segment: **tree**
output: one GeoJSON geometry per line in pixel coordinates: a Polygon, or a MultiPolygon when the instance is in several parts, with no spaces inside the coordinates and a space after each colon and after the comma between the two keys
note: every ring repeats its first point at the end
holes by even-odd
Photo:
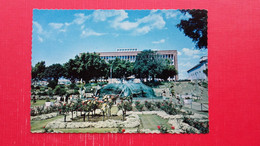
{"type": "Polygon", "coordinates": [[[73,83],[75,83],[76,79],[79,79],[79,76],[77,70],[78,69],[77,66],[75,59],[70,59],[69,61],[64,64],[64,71],[65,69],[64,77],[66,77],[68,79],[73,83]]]}
{"type": "Polygon", "coordinates": [[[45,79],[46,79],[50,82],[51,80],[55,81],[56,85],[58,83],[58,79],[63,76],[64,76],[65,71],[64,67],[60,64],[53,64],[49,66],[45,69],[45,79]]]}
{"type": "Polygon", "coordinates": [[[36,67],[32,67],[31,76],[32,74],[32,80],[35,81],[42,80],[44,78],[45,74],[44,74],[46,67],[45,66],[45,62],[43,61],[39,62],[34,66],[36,67]]]}
{"type": "Polygon", "coordinates": [[[99,54],[96,54],[95,52],[93,53],[82,53],[79,57],[78,54],[75,58],[75,63],[77,70],[77,77],[80,79],[82,79],[87,82],[92,79],[95,79],[97,82],[97,79],[106,75],[108,71],[109,68],[107,64],[104,60],[100,58],[99,54]]]}
{"type": "Polygon", "coordinates": [[[175,66],[171,65],[166,65],[162,72],[162,73],[157,76],[158,77],[164,80],[165,82],[170,76],[172,78],[176,76],[177,74],[177,69],[176,71],[175,66]]]}
{"type": "Polygon", "coordinates": [[[136,76],[137,77],[138,77],[142,80],[143,78],[147,78],[147,80],[149,76],[151,76],[153,81],[156,76],[161,73],[164,67],[164,60],[160,58],[160,56],[154,51],[149,50],[145,50],[138,54],[137,55],[136,60],[134,66],[134,72],[136,76]]]}
{"type": "Polygon", "coordinates": [[[184,34],[192,39],[196,44],[196,48],[201,49],[205,48],[206,50],[207,48],[207,18],[208,18],[207,14],[207,10],[198,10],[192,9],[194,10],[179,10],[184,14],[189,13],[191,16],[192,17],[187,20],[181,20],[181,21],[177,26],[180,30],[184,32],[184,34]]]}
{"type": "Polygon", "coordinates": [[[127,77],[132,75],[133,73],[133,63],[129,62],[131,61],[122,60],[118,58],[114,59],[116,60],[110,60],[109,62],[110,66],[112,69],[112,77],[115,78],[122,78],[120,79],[124,78],[125,79],[127,77]]]}
{"type": "Polygon", "coordinates": [[[157,77],[163,79],[165,81],[170,77],[172,78],[176,76],[178,74],[177,70],[176,70],[174,65],[170,65],[173,63],[168,59],[167,58],[164,62],[163,67],[163,69],[161,73],[157,75],[157,77]]]}

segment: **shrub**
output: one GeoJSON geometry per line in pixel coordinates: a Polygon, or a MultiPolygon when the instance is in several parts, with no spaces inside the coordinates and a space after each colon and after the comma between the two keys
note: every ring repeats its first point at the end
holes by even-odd
{"type": "Polygon", "coordinates": [[[166,126],[162,125],[160,126],[159,124],[157,127],[161,134],[162,133],[168,133],[168,128],[166,126]]]}
{"type": "Polygon", "coordinates": [[[165,111],[166,113],[171,115],[175,115],[179,113],[181,113],[180,110],[179,111],[176,107],[175,109],[175,105],[171,102],[165,101],[165,102],[161,104],[161,110],[165,111]]]}
{"type": "Polygon", "coordinates": [[[135,106],[138,111],[143,111],[143,109],[144,105],[139,102],[141,101],[136,101],[135,104],[135,106]]]}
{"type": "Polygon", "coordinates": [[[64,86],[59,86],[59,85],[55,87],[54,92],[55,95],[58,95],[62,96],[66,94],[66,90],[64,86]]]}
{"type": "Polygon", "coordinates": [[[50,102],[50,98],[46,98],[46,102],[50,102]]]}
{"type": "Polygon", "coordinates": [[[119,105],[117,105],[119,110],[122,110],[123,114],[123,120],[124,120],[126,113],[126,111],[131,111],[132,110],[132,106],[131,102],[127,101],[121,101],[121,102],[117,104],[119,105]]]}
{"type": "Polygon", "coordinates": [[[37,114],[36,110],[32,108],[31,107],[30,115],[32,116],[36,116],[37,114]]]}
{"type": "Polygon", "coordinates": [[[208,122],[200,122],[190,118],[186,117],[185,116],[183,122],[184,122],[190,125],[191,126],[195,127],[197,129],[202,133],[209,133],[209,126],[208,122]]]}
{"type": "Polygon", "coordinates": [[[75,83],[73,83],[69,85],[70,90],[71,89],[75,89],[77,87],[75,83]]]}
{"type": "Polygon", "coordinates": [[[57,81],[52,80],[48,82],[48,87],[52,88],[53,90],[57,85],[58,84],[57,81]]]}
{"type": "Polygon", "coordinates": [[[154,110],[152,102],[145,101],[145,105],[147,109],[151,111],[154,110]]]}
{"type": "Polygon", "coordinates": [[[160,109],[161,107],[161,102],[155,102],[156,107],[160,109]]]}
{"type": "Polygon", "coordinates": [[[73,94],[76,95],[74,94],[79,94],[79,91],[75,89],[74,90],[73,94]]]}

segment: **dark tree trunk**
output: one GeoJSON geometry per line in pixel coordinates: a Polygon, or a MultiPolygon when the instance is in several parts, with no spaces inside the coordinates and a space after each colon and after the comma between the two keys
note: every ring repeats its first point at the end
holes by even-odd
{"type": "Polygon", "coordinates": [[[83,115],[83,122],[85,122],[85,112],[83,115]]]}

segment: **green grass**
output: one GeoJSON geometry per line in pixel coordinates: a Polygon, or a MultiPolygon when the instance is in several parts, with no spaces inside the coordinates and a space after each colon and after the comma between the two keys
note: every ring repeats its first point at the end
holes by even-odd
{"type": "Polygon", "coordinates": [[[169,129],[172,127],[168,124],[168,120],[163,119],[160,117],[156,115],[144,114],[141,115],[141,113],[139,116],[141,120],[142,124],[141,126],[143,127],[141,128],[153,130],[157,130],[157,126],[159,125],[163,125],[167,127],[169,129]]]}
{"type": "Polygon", "coordinates": [[[48,123],[60,118],[64,117],[62,116],[63,115],[52,118],[44,120],[36,121],[32,121],[31,119],[31,131],[39,130],[43,129],[43,126],[46,126],[48,123]]]}
{"type": "Polygon", "coordinates": [[[101,133],[116,132],[117,130],[117,128],[82,128],[80,129],[55,129],[55,130],[64,132],[65,133],[101,133]]]}
{"type": "MultiPolygon", "coordinates": [[[[31,106],[40,106],[45,104],[46,100],[36,100],[36,103],[33,103],[31,100],[31,106]]],[[[49,101],[54,102],[56,100],[51,100],[49,101]]]]}

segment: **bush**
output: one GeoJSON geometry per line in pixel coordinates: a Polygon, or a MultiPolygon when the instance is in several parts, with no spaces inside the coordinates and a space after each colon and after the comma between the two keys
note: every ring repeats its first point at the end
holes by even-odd
{"type": "Polygon", "coordinates": [[[50,102],[50,98],[48,98],[47,97],[46,102],[50,102]]]}
{"type": "Polygon", "coordinates": [[[157,126],[157,127],[161,134],[162,133],[168,133],[168,128],[165,126],[163,125],[159,126],[161,125],[157,126]]]}
{"type": "Polygon", "coordinates": [[[195,127],[197,129],[202,133],[209,133],[209,126],[208,122],[200,122],[190,118],[186,117],[185,116],[183,122],[184,122],[190,125],[191,126],[195,127]]]}
{"type": "Polygon", "coordinates": [[[75,95],[80,93],[79,92],[79,91],[75,89],[74,90],[73,94],[75,95]]]}
{"type": "Polygon", "coordinates": [[[155,102],[155,106],[160,109],[161,107],[161,102],[155,102]]]}
{"type": "Polygon", "coordinates": [[[165,111],[167,114],[171,115],[175,115],[179,113],[182,113],[177,109],[176,109],[174,104],[171,102],[165,101],[165,102],[161,104],[161,110],[165,111]]]}
{"type": "Polygon", "coordinates": [[[66,86],[59,86],[59,85],[55,87],[54,92],[55,95],[59,95],[62,96],[66,94],[67,93],[65,87],[66,86]]]}
{"type": "Polygon", "coordinates": [[[73,83],[69,85],[69,89],[75,89],[77,87],[75,83],[73,83]]]}
{"type": "Polygon", "coordinates": [[[147,109],[151,111],[154,110],[152,102],[145,101],[145,105],[147,109]]]}
{"type": "Polygon", "coordinates": [[[58,82],[57,84],[57,81],[51,80],[50,82],[49,80],[48,87],[49,87],[53,89],[57,86],[58,82]]]}
{"type": "Polygon", "coordinates": [[[144,105],[139,102],[141,101],[136,101],[135,104],[135,106],[138,111],[143,111],[143,109],[144,105]]]}

